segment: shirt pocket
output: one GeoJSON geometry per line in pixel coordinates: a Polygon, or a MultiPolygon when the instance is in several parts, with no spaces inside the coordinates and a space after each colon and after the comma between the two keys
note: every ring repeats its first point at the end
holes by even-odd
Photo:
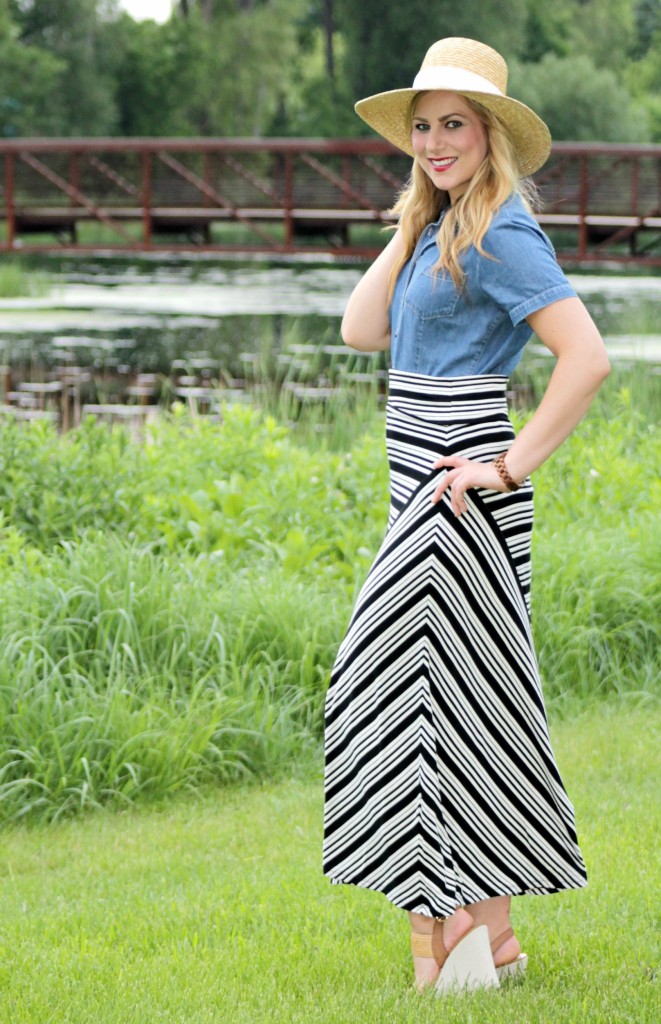
{"type": "Polygon", "coordinates": [[[418,320],[425,322],[453,316],[455,312],[460,296],[450,277],[442,271],[435,273],[433,266],[428,266],[420,273],[407,291],[405,299],[405,304],[415,315],[418,320]]]}

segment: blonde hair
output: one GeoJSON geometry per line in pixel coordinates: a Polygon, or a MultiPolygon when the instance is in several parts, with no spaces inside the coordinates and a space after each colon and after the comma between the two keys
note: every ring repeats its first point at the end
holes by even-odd
{"type": "MultiPolygon", "coordinates": [[[[414,162],[409,181],[390,212],[399,216],[399,226],[405,242],[405,251],[393,267],[389,276],[388,302],[390,303],[398,275],[412,254],[417,241],[425,227],[437,219],[442,211],[446,210],[437,235],[440,256],[434,268],[436,273],[447,272],[459,291],[465,286],[465,275],[461,263],[463,254],[473,245],[483,257],[492,258],[481,246],[495,211],[515,192],[519,193],[530,210],[538,205],[536,188],[530,179],[521,179],[513,149],[505,128],[492,112],[474,100],[463,97],[486,127],[489,151],[462,196],[451,206],[448,193],[436,187],[418,163],[414,162]]],[[[423,93],[416,93],[409,106],[409,122],[412,122],[415,103],[423,93]]]]}

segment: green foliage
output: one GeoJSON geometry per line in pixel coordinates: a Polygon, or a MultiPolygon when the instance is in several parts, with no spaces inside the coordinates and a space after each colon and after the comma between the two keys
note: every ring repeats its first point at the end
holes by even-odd
{"type": "Polygon", "coordinates": [[[636,61],[632,62],[627,72],[626,78],[630,89],[647,113],[651,127],[650,134],[650,139],[655,142],[661,142],[661,24],[655,32],[645,54],[636,61]]]}
{"type": "Polygon", "coordinates": [[[526,43],[522,58],[528,63],[535,63],[551,53],[564,58],[569,54],[571,47],[570,39],[572,22],[572,11],[569,3],[555,3],[551,5],[542,5],[534,1],[529,6],[525,28],[526,43]]]}
{"type": "Polygon", "coordinates": [[[458,5],[450,0],[414,0],[398,5],[348,0],[181,0],[167,23],[135,22],[112,0],[0,0],[0,131],[6,135],[36,134],[257,135],[355,135],[369,131],[352,112],[355,100],[372,92],[410,83],[429,44],[445,35],[475,37],[499,49],[510,62],[520,60],[526,68],[513,68],[514,92],[551,119],[557,139],[644,140],[650,119],[655,139],[661,134],[661,85],[659,81],[659,0],[559,0],[549,7],[534,0],[512,0],[507,4],[470,0],[458,5]]]}
{"type": "Polygon", "coordinates": [[[190,118],[191,99],[195,100],[195,92],[199,78],[199,63],[203,54],[202,40],[194,25],[186,19],[173,19],[161,26],[152,21],[146,21],[135,24],[126,17],[113,28],[117,36],[118,54],[116,73],[115,100],[118,111],[118,133],[125,135],[160,135],[169,136],[190,134],[194,129],[190,118]]]}
{"type": "MultiPolygon", "coordinates": [[[[206,420],[190,421],[181,410],[173,419],[155,424],[144,447],[132,444],[123,430],[108,431],[91,419],[62,439],[47,424],[37,423],[27,430],[9,421],[0,430],[0,512],[27,544],[47,553],[59,542],[77,541],[89,531],[115,532],[161,550],[213,555],[235,565],[249,565],[258,550],[261,564],[279,565],[282,545],[292,544],[291,530],[300,531],[325,543],[314,561],[315,571],[324,564],[330,573],[343,575],[342,531],[356,513],[363,518],[370,514],[376,488],[385,488],[384,466],[373,458],[374,439],[371,434],[345,455],[327,454],[320,462],[313,452],[296,445],[285,429],[249,406],[227,407],[222,430],[206,420]],[[318,530],[319,503],[327,514],[325,533],[318,530]],[[301,505],[300,493],[306,492],[310,501],[301,505]]],[[[373,540],[378,534],[379,523],[369,531],[373,540]]],[[[345,558],[352,559],[356,551],[348,549],[345,558]]]]}
{"type": "Polygon", "coordinates": [[[269,4],[249,5],[212,20],[205,33],[204,41],[205,49],[201,79],[198,85],[198,123],[201,131],[224,135],[246,136],[263,134],[265,126],[273,120],[282,104],[288,75],[286,71],[296,57],[297,47],[296,21],[301,9],[301,0],[272,0],[269,4]]]}
{"type": "Polygon", "coordinates": [[[208,559],[165,560],[147,547],[140,548],[98,535],[75,546],[65,545],[58,557],[36,559],[23,550],[15,561],[12,583],[0,589],[3,644],[0,654],[0,720],[4,745],[0,761],[0,818],[36,815],[49,818],[110,802],[127,803],[145,794],[159,795],[212,780],[235,780],[250,775],[277,775],[292,758],[304,757],[321,733],[319,697],[332,647],[327,601],[281,575],[260,580],[232,577],[208,559]],[[310,616],[308,629],[292,628],[310,616]]]}
{"type": "Polygon", "coordinates": [[[0,464],[3,477],[0,481],[0,510],[4,518],[27,542],[47,551],[57,541],[79,537],[85,529],[97,529],[111,522],[119,529],[130,527],[139,516],[141,494],[139,467],[145,456],[139,448],[132,449],[125,433],[116,432],[104,438],[101,428],[90,420],[62,446],[57,434],[46,424],[37,422],[29,432],[14,423],[3,423],[0,464]],[[93,464],[97,472],[88,472],[93,464]]]}
{"type": "Polygon", "coordinates": [[[512,63],[509,91],[514,96],[532,107],[548,124],[554,140],[592,141],[647,142],[649,129],[645,111],[629,94],[609,68],[597,68],[588,56],[582,55],[562,58],[550,53],[537,64],[512,63]]]}
{"type": "Polygon", "coordinates": [[[661,0],[637,0],[634,4],[634,17],[636,33],[635,56],[641,57],[648,53],[653,44],[655,34],[661,30],[661,0]]]}
{"type": "Polygon", "coordinates": [[[655,523],[661,488],[651,468],[661,457],[661,434],[632,404],[626,389],[605,416],[594,413],[534,475],[537,495],[533,561],[533,628],[547,696],[554,700],[654,688],[659,680],[659,624],[661,620],[661,596],[654,567],[661,562],[661,543],[655,523]]]}
{"type": "Polygon", "coordinates": [[[11,21],[7,0],[0,0],[0,135],[6,137],[28,134],[48,134],[51,123],[52,105],[51,97],[56,93],[65,70],[65,62],[54,54],[37,46],[27,44],[20,39],[17,26],[11,21]]]}
{"type": "Polygon", "coordinates": [[[618,75],[627,67],[631,51],[636,41],[636,33],[632,0],[572,0],[572,42],[571,53],[588,55],[598,69],[610,69],[618,75]]]}
{"type": "Polygon", "coordinates": [[[435,40],[450,35],[476,38],[492,45],[509,57],[519,54],[523,41],[521,25],[525,18],[526,0],[514,0],[506,5],[486,4],[479,0],[467,0],[459,6],[452,0],[409,0],[407,4],[389,5],[369,0],[357,4],[351,0],[337,0],[338,21],[346,41],[346,71],[355,99],[377,92],[410,85],[427,49],[435,40]]]}
{"type": "Polygon", "coordinates": [[[13,259],[4,261],[0,266],[0,298],[9,298],[25,296],[35,296],[43,294],[46,289],[46,281],[43,275],[34,271],[27,271],[21,263],[13,259]]]}
{"type": "Polygon", "coordinates": [[[327,65],[326,40],[320,27],[304,25],[299,34],[299,41],[296,54],[290,65],[291,71],[283,85],[282,99],[277,111],[269,126],[269,134],[314,137],[326,136],[349,137],[360,134],[362,123],[353,110],[355,97],[345,75],[336,70],[344,66],[345,52],[344,37],[336,31],[333,36],[333,50],[336,71],[331,78],[327,65]]]}
{"type": "MultiPolygon", "coordinates": [[[[1,424],[0,439],[0,818],[66,815],[91,805],[128,802],[205,782],[277,775],[318,755],[326,681],[354,599],[385,530],[388,484],[381,415],[375,411],[359,433],[360,417],[345,404],[335,410],[340,437],[354,436],[346,451],[333,453],[326,434],[311,432],[305,444],[273,417],[247,406],[226,407],[221,425],[179,413],[155,425],[141,445],[90,420],[63,438],[44,425],[1,424]]],[[[660,436],[623,394],[604,416],[595,413],[538,473],[532,620],[550,707],[572,706],[614,694],[655,694],[659,676],[659,597],[654,569],[661,556],[654,512],[661,497],[654,470],[661,460],[660,436]]]]}
{"type": "Polygon", "coordinates": [[[39,92],[40,109],[35,112],[41,127],[23,121],[21,131],[54,135],[99,135],[112,134],[116,125],[116,110],[113,97],[114,49],[107,44],[101,3],[96,0],[35,0],[28,4],[10,0],[13,20],[20,42],[31,52],[38,51],[37,68],[48,69],[45,58],[57,61],[58,74],[54,81],[54,65],[49,68],[50,90],[46,81],[42,82],[39,92]]]}

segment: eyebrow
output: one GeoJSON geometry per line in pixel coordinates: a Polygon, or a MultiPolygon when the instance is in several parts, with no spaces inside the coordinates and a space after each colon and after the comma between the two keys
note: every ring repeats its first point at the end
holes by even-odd
{"type": "MultiPolygon", "coordinates": [[[[438,118],[439,121],[444,121],[448,120],[452,118],[458,118],[465,117],[465,115],[458,113],[451,113],[438,118]]],[[[413,117],[414,120],[423,120],[428,122],[434,118],[428,118],[423,115],[414,114],[413,117]]]]}

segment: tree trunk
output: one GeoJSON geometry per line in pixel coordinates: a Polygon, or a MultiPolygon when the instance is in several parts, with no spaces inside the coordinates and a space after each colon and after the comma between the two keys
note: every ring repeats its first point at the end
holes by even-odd
{"type": "Polygon", "coordinates": [[[183,0],[179,0],[179,9],[185,18],[189,17],[194,6],[198,7],[205,22],[209,23],[211,19],[213,11],[213,0],[196,0],[183,0]]]}
{"type": "Polygon", "coordinates": [[[333,36],[335,26],[334,21],[334,0],[323,0],[323,28],[325,39],[325,60],[327,73],[333,87],[335,82],[335,64],[334,59],[333,36]]]}

